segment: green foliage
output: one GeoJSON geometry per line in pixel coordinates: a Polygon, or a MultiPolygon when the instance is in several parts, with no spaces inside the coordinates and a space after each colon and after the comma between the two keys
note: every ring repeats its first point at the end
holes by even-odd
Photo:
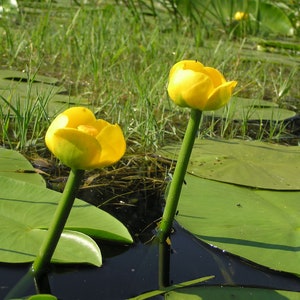
{"type": "Polygon", "coordinates": [[[58,299],[54,296],[49,294],[38,294],[36,295],[30,296],[23,298],[14,298],[10,300],[56,300],[58,299]]]}
{"type": "MultiPolygon", "coordinates": [[[[113,123],[117,121],[124,129],[125,135],[139,147],[155,147],[163,137],[156,132],[165,132],[164,127],[168,120],[163,114],[166,108],[161,101],[161,93],[164,89],[168,71],[168,62],[178,58],[172,52],[181,52],[181,39],[177,40],[171,52],[167,49],[174,34],[169,33],[167,38],[159,27],[154,24],[145,32],[124,7],[117,7],[108,4],[103,6],[92,7],[83,5],[82,7],[72,6],[58,8],[55,4],[47,6],[44,2],[44,9],[38,10],[38,14],[32,17],[32,10],[24,11],[29,16],[30,22],[25,19],[19,21],[23,24],[19,27],[7,21],[3,28],[5,37],[0,44],[0,50],[4,47],[9,56],[8,61],[5,57],[5,63],[14,69],[23,70],[30,70],[29,74],[53,74],[60,82],[64,81],[69,93],[80,95],[80,104],[85,104],[87,98],[91,106],[101,117],[113,123]],[[160,56],[160,61],[154,58],[160,56]]],[[[52,87],[53,92],[58,87],[52,87]]]]}
{"type": "MultiPolygon", "coordinates": [[[[38,114],[39,110],[35,107],[39,107],[41,114],[43,111],[47,118],[52,118],[62,111],[72,105],[80,104],[78,97],[73,97],[66,95],[67,91],[64,87],[60,85],[58,79],[50,77],[34,74],[25,73],[18,71],[0,70],[0,81],[1,99],[2,103],[1,108],[2,114],[8,114],[12,116],[22,117],[23,114],[38,114]]],[[[81,106],[87,99],[80,99],[81,106]]]]}
{"type": "MultiPolygon", "coordinates": [[[[28,182],[29,180],[22,181],[25,175],[21,178],[10,178],[9,174],[2,175],[7,170],[5,165],[1,165],[0,195],[1,201],[0,212],[1,216],[0,220],[0,232],[1,240],[0,261],[13,263],[24,262],[29,262],[34,259],[45,236],[48,227],[56,209],[57,204],[61,197],[60,193],[46,189],[43,184],[32,184],[28,182]]],[[[79,263],[89,263],[95,265],[100,266],[102,261],[100,251],[97,245],[89,236],[99,239],[128,244],[132,243],[132,239],[126,228],[117,220],[107,213],[80,200],[76,200],[56,250],[53,257],[53,262],[66,263],[74,262],[79,263]]],[[[6,154],[6,151],[11,151],[10,160],[21,161],[21,163],[9,169],[12,175],[15,167],[15,172],[24,166],[18,153],[8,150],[1,149],[1,153],[6,154]]]]}
{"type": "Polygon", "coordinates": [[[11,16],[18,13],[18,4],[16,0],[15,1],[9,0],[1,0],[0,3],[0,18],[2,18],[8,16],[12,17],[11,16]]]}
{"type": "Polygon", "coordinates": [[[207,31],[211,31],[216,26],[221,27],[230,37],[235,36],[242,36],[272,33],[284,35],[294,35],[295,29],[288,15],[289,11],[287,6],[283,6],[281,2],[276,3],[269,1],[248,0],[244,1],[234,0],[230,1],[214,0],[199,0],[193,1],[193,4],[189,3],[192,1],[178,0],[178,10],[184,15],[189,17],[198,24],[205,26],[207,31]],[[245,18],[241,20],[235,20],[235,12],[242,12],[246,14],[245,18]]]}
{"type": "Polygon", "coordinates": [[[138,300],[149,299],[156,296],[161,295],[167,294],[168,292],[181,289],[185,287],[189,287],[190,286],[208,281],[213,278],[215,277],[213,276],[208,276],[200,278],[184,282],[177,284],[172,285],[162,289],[158,290],[151,291],[143,294],[140,294],[139,296],[128,299],[130,300],[138,300]]]}
{"type": "Polygon", "coordinates": [[[299,265],[294,263],[299,259],[299,226],[300,214],[299,191],[285,191],[253,189],[201,178],[191,175],[187,175],[178,207],[179,213],[176,219],[183,227],[200,239],[221,249],[245,258],[254,262],[276,270],[300,274],[299,265]]]}
{"type": "Polygon", "coordinates": [[[265,299],[280,300],[288,299],[291,300],[295,300],[299,299],[299,294],[300,293],[296,292],[277,290],[261,289],[257,288],[235,287],[196,287],[184,288],[180,290],[172,291],[166,294],[166,299],[175,300],[179,300],[183,299],[192,300],[218,299],[227,300],[233,299],[242,300],[265,299]]]}
{"type": "Polygon", "coordinates": [[[15,180],[19,180],[31,184],[35,184],[42,187],[46,187],[46,183],[40,175],[36,173],[30,162],[25,159],[19,152],[13,151],[6,149],[0,148],[0,174],[1,178],[10,178],[15,180]]]}
{"type": "MultiPolygon", "coordinates": [[[[172,16],[178,26],[182,24],[182,20],[187,18],[193,23],[203,26],[208,32],[218,26],[231,37],[234,36],[241,36],[271,33],[293,36],[295,32],[295,26],[290,18],[291,13],[293,9],[292,5],[288,6],[282,1],[269,1],[249,0],[245,1],[233,0],[229,1],[215,0],[196,0],[192,1],[186,0],[151,1],[135,0],[125,1],[125,3],[137,20],[145,22],[147,16],[162,18],[163,12],[172,16]],[[243,12],[248,15],[244,20],[235,20],[235,12],[243,12]]],[[[193,32],[198,27],[195,26],[193,32]]]]}
{"type": "MultiPolygon", "coordinates": [[[[89,104],[99,117],[121,125],[130,144],[130,150],[145,151],[156,149],[167,139],[176,138],[182,128],[178,128],[178,110],[168,103],[165,87],[170,66],[180,59],[195,58],[222,71],[228,79],[239,81],[237,90],[240,96],[248,98],[271,99],[278,102],[281,108],[286,105],[286,99],[298,99],[298,90],[296,86],[297,70],[292,78],[286,75],[297,62],[297,57],[291,53],[257,52],[255,48],[260,41],[247,39],[241,43],[239,39],[230,43],[218,24],[210,18],[207,10],[203,10],[197,1],[164,1],[132,0],[113,5],[111,0],[96,4],[93,0],[85,3],[65,1],[53,2],[42,1],[38,2],[22,1],[18,24],[11,19],[1,22],[0,31],[3,37],[0,43],[0,58],[3,68],[14,70],[24,70],[21,82],[14,80],[14,84],[5,80],[6,88],[12,84],[10,91],[0,89],[1,103],[7,107],[12,98],[12,106],[17,110],[22,104],[27,86],[28,94],[32,94],[33,103],[27,102],[27,115],[19,113],[19,123],[12,117],[6,114],[6,109],[0,115],[0,136],[4,145],[11,148],[26,149],[30,146],[41,146],[43,134],[52,115],[50,106],[49,116],[43,108],[47,101],[54,103],[53,96],[59,101],[66,102],[68,96],[59,93],[70,94],[69,101],[84,105],[89,104]],[[40,88],[34,80],[40,74],[46,74],[56,79],[56,83],[46,84],[37,95],[32,87],[40,88]],[[286,79],[289,91],[280,97],[273,95],[273,85],[278,88],[277,78],[286,79]],[[189,18],[200,18],[202,23],[195,25],[196,21],[189,18]],[[137,17],[133,19],[132,12],[135,8],[137,17]],[[18,89],[23,85],[23,93],[18,89]]],[[[267,51],[282,50],[280,45],[265,48],[267,51]]],[[[16,73],[16,79],[22,77],[16,73]]]]}
{"type": "Polygon", "coordinates": [[[55,296],[47,294],[37,294],[39,295],[34,295],[29,297],[27,300],[57,300],[57,298],[55,296]]]}
{"type": "MultiPolygon", "coordinates": [[[[286,146],[258,141],[224,140],[196,140],[191,157],[188,169],[188,173],[204,178],[229,183],[256,188],[279,190],[300,190],[300,183],[298,179],[299,168],[296,163],[299,157],[300,149],[298,146],[286,146]]],[[[164,147],[159,153],[165,156],[176,160],[179,149],[178,145],[170,145],[164,147]]]]}
{"type": "MultiPolygon", "coordinates": [[[[288,16],[283,9],[272,2],[266,2],[260,1],[258,9],[259,16],[259,20],[257,20],[260,24],[262,30],[268,30],[274,33],[284,35],[293,36],[295,31],[294,27],[290,20],[288,16]]],[[[250,3],[249,8],[249,13],[251,13],[251,10],[254,5],[250,3]]]]}
{"type": "Polygon", "coordinates": [[[280,108],[278,104],[270,101],[261,100],[257,99],[250,99],[239,97],[233,97],[227,106],[220,109],[216,111],[204,113],[208,115],[219,117],[226,117],[230,120],[238,120],[248,122],[246,121],[253,120],[260,121],[267,120],[271,122],[279,122],[292,117],[297,114],[293,111],[281,108],[280,108]]]}
{"type": "MultiPolygon", "coordinates": [[[[300,268],[294,263],[299,254],[298,233],[300,214],[299,192],[300,188],[298,177],[299,169],[297,163],[300,151],[298,146],[288,146],[274,145],[256,141],[239,141],[235,140],[223,141],[211,141],[197,141],[193,151],[188,170],[191,175],[186,175],[186,185],[183,186],[181,198],[178,207],[179,212],[177,219],[181,225],[199,238],[222,249],[273,269],[300,274],[300,268]]],[[[164,148],[169,157],[176,151],[177,146],[172,146],[164,148]]]]}
{"type": "Polygon", "coordinates": [[[58,80],[51,77],[42,76],[35,74],[28,74],[18,71],[0,70],[0,124],[2,140],[2,144],[8,145],[12,148],[22,150],[31,146],[36,146],[43,137],[45,130],[48,126],[49,118],[53,118],[57,114],[72,105],[76,105],[80,102],[81,105],[87,104],[85,99],[80,99],[65,95],[66,89],[58,84],[58,80]]]}

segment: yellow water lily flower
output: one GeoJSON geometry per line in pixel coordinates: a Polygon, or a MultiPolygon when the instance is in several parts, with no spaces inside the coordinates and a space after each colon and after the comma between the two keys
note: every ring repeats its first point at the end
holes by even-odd
{"type": "Polygon", "coordinates": [[[92,111],[84,107],[73,107],[66,110],[55,118],[48,129],[45,138],[46,145],[53,154],[63,163],[73,169],[81,169],[83,170],[96,168],[100,168],[111,165],[119,161],[124,154],[126,149],[126,143],[121,128],[116,124],[114,125],[104,120],[96,118],[92,111]]]}
{"type": "Polygon", "coordinates": [[[218,109],[228,103],[231,97],[233,90],[237,83],[236,81],[226,81],[223,75],[216,69],[210,67],[206,67],[201,63],[196,60],[184,60],[175,64],[170,70],[168,88],[168,93],[171,99],[178,105],[184,107],[189,107],[195,109],[202,110],[200,111],[214,110],[218,109]]]}

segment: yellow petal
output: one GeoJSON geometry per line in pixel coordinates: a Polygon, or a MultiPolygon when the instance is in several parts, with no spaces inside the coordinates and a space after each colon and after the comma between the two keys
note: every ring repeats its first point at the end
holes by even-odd
{"type": "Polygon", "coordinates": [[[178,62],[171,68],[169,75],[170,80],[171,78],[177,70],[191,70],[197,72],[201,72],[204,67],[205,66],[196,60],[183,60],[178,62]]]}
{"type": "Polygon", "coordinates": [[[100,159],[97,164],[98,168],[110,165],[120,160],[124,154],[126,150],[126,143],[121,128],[117,124],[113,125],[110,124],[103,128],[103,129],[96,138],[101,146],[101,155],[100,159]]]}
{"type": "Polygon", "coordinates": [[[98,131],[94,126],[88,125],[80,125],[76,128],[80,131],[86,134],[88,134],[94,137],[96,137],[97,136],[99,132],[98,131]]]}
{"type": "Polygon", "coordinates": [[[204,73],[208,75],[211,79],[215,88],[226,82],[225,78],[224,77],[217,69],[209,67],[204,67],[203,72],[204,73]]]}
{"type": "MultiPolygon", "coordinates": [[[[80,125],[88,125],[94,122],[96,119],[92,111],[84,107],[73,107],[64,111],[61,115],[65,116],[67,121],[65,127],[73,128],[77,128],[80,125]]],[[[52,121],[55,122],[55,121],[56,120],[52,121]]]]}
{"type": "Polygon", "coordinates": [[[99,119],[97,120],[91,124],[91,125],[97,129],[98,133],[100,133],[106,126],[110,126],[112,125],[108,122],[102,119],[99,119]]]}
{"type": "Polygon", "coordinates": [[[200,110],[202,110],[205,106],[208,100],[209,95],[211,94],[213,90],[213,86],[212,82],[210,78],[204,74],[200,73],[195,73],[197,74],[194,79],[194,83],[191,84],[189,89],[188,89],[182,93],[182,95],[189,107],[200,110]]]}
{"type": "Polygon", "coordinates": [[[48,147],[56,157],[60,159],[61,162],[73,169],[90,169],[95,168],[101,156],[101,147],[98,142],[96,138],[75,129],[69,128],[64,129],[57,129],[50,140],[45,140],[48,147]]]}
{"type": "Polygon", "coordinates": [[[53,148],[55,145],[55,143],[53,141],[53,136],[54,134],[58,129],[65,128],[68,123],[68,117],[62,114],[59,114],[53,121],[50,125],[46,133],[45,137],[45,141],[47,146],[52,153],[53,153],[53,148]]]}
{"type": "Polygon", "coordinates": [[[73,107],[66,110],[55,118],[50,125],[46,133],[45,140],[47,145],[50,145],[49,148],[50,151],[53,152],[52,147],[53,144],[49,141],[53,138],[52,137],[56,130],[69,127],[70,128],[76,128],[80,125],[86,125],[90,123],[92,123],[96,120],[94,114],[88,109],[84,107],[73,107]]]}
{"type": "Polygon", "coordinates": [[[204,67],[204,65],[199,62],[195,60],[184,60],[175,64],[171,69],[169,79],[168,92],[170,97],[177,105],[185,107],[185,106],[193,108],[202,110],[206,105],[209,96],[217,86],[222,84],[226,81],[222,74],[218,70],[208,67],[204,67]]]}
{"type": "Polygon", "coordinates": [[[205,74],[199,72],[195,72],[190,70],[179,70],[173,75],[168,87],[168,92],[170,97],[177,105],[182,106],[186,106],[197,109],[201,109],[205,104],[209,96],[212,92],[214,87],[210,78],[205,74]]]}
{"type": "Polygon", "coordinates": [[[206,105],[203,109],[204,110],[216,110],[228,103],[232,95],[232,92],[237,83],[236,81],[229,81],[216,88],[211,95],[210,95],[206,105]]]}

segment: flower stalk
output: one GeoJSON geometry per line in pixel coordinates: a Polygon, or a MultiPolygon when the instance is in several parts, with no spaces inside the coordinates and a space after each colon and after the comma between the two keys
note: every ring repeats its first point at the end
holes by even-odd
{"type": "Polygon", "coordinates": [[[168,194],[166,200],[166,204],[158,231],[159,249],[159,286],[163,287],[168,285],[169,259],[168,243],[167,240],[170,235],[174,218],[176,213],[181,191],[190,157],[199,126],[202,114],[202,111],[195,109],[191,109],[191,115],[187,127],[178,158],[168,194]]]}
{"type": "Polygon", "coordinates": [[[41,281],[46,282],[47,280],[46,276],[48,267],[61,235],[69,215],[75,199],[77,191],[79,187],[84,174],[84,170],[71,169],[67,182],[60,201],[48,230],[46,237],[42,244],[38,254],[29,270],[14,287],[6,296],[4,300],[20,297],[24,291],[29,287],[34,279],[37,291],[39,291],[41,281]]]}
{"type": "Polygon", "coordinates": [[[63,192],[62,197],[58,205],[51,224],[49,228],[45,239],[42,244],[38,254],[33,263],[31,269],[31,271],[34,277],[38,277],[42,275],[47,272],[47,268],[50,263],[52,257],[57,245],[62,232],[66,223],[75,199],[77,191],[79,187],[84,174],[84,170],[71,169],[65,188],[63,192]]]}

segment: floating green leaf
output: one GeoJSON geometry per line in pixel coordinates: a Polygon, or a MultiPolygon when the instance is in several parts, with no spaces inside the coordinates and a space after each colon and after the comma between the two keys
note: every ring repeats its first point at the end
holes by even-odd
{"type": "Polygon", "coordinates": [[[24,298],[15,298],[9,300],[57,300],[57,299],[54,295],[48,294],[35,294],[37,295],[27,296],[24,298]]]}
{"type": "Polygon", "coordinates": [[[33,167],[28,160],[25,159],[19,152],[8,149],[0,148],[0,177],[7,177],[38,185],[39,186],[46,187],[45,181],[43,179],[40,175],[36,173],[33,167]]]}
{"type": "MultiPolygon", "coordinates": [[[[58,202],[61,197],[60,193],[41,187],[21,181],[2,176],[0,178],[0,261],[13,263],[20,262],[27,262],[32,261],[40,246],[43,237],[50,223],[58,202]]],[[[53,262],[85,262],[99,265],[99,250],[96,254],[96,245],[86,234],[91,235],[96,238],[122,243],[132,243],[132,239],[128,231],[122,223],[107,213],[80,200],[76,200],[73,207],[65,228],[67,230],[59,244],[53,258],[53,262]]]]}
{"type": "MultiPolygon", "coordinates": [[[[299,161],[300,147],[296,146],[286,146],[275,144],[266,143],[259,141],[225,140],[196,140],[191,157],[188,172],[203,178],[216,180],[224,182],[264,189],[285,190],[300,190],[300,182],[299,178],[300,166],[297,162],[299,161]]],[[[170,145],[163,148],[160,154],[166,157],[176,160],[179,149],[179,145],[170,145]]]]}
{"type": "Polygon", "coordinates": [[[205,112],[205,115],[227,118],[230,120],[241,120],[246,121],[254,120],[263,121],[267,120],[272,122],[278,122],[292,117],[297,114],[293,111],[289,110],[278,107],[278,104],[268,101],[256,99],[252,99],[237,97],[232,97],[232,98],[228,105],[218,110],[210,112],[205,112]]]}
{"type": "MultiPolygon", "coordinates": [[[[241,56],[243,60],[253,61],[266,62],[270,64],[273,64],[289,66],[292,68],[299,65],[300,61],[299,56],[295,55],[286,55],[279,53],[268,52],[264,52],[264,51],[268,51],[268,48],[262,48],[258,43],[257,47],[259,51],[254,51],[253,49],[247,48],[243,48],[242,53],[241,51],[241,56]]],[[[280,48],[276,49],[280,51],[280,48]]]]}
{"type": "Polygon", "coordinates": [[[297,292],[286,291],[254,288],[234,287],[211,287],[207,286],[205,287],[196,287],[184,288],[167,293],[165,298],[169,300],[197,300],[216,299],[229,300],[233,299],[240,300],[266,299],[279,300],[283,300],[287,299],[292,300],[299,300],[299,293],[297,292]]]}
{"type": "Polygon", "coordinates": [[[54,296],[49,294],[37,294],[39,295],[34,295],[29,297],[27,300],[56,300],[58,299],[54,296]]]}
{"type": "Polygon", "coordinates": [[[159,290],[156,290],[144,293],[137,296],[129,299],[130,300],[140,300],[149,299],[158,295],[162,295],[165,294],[170,291],[181,289],[185,287],[186,287],[204,282],[214,278],[214,276],[207,276],[205,277],[199,278],[192,280],[176,284],[163,288],[159,290]]]}
{"type": "MultiPolygon", "coordinates": [[[[1,216],[4,220],[0,224],[6,226],[0,230],[0,236],[2,237],[0,253],[0,261],[8,263],[21,263],[33,261],[47,233],[47,230],[34,228],[25,227],[24,225],[18,224],[15,220],[13,221],[6,222],[1,212],[1,216]],[[10,232],[8,228],[11,225],[15,226],[10,232]]],[[[75,231],[65,230],[62,234],[52,259],[52,262],[57,263],[86,263],[100,267],[102,264],[102,256],[99,248],[95,241],[85,234],[75,231]]]]}
{"type": "Polygon", "coordinates": [[[262,51],[282,51],[289,51],[293,53],[297,53],[297,51],[300,51],[300,47],[299,43],[287,41],[273,40],[259,40],[258,43],[258,45],[262,51]]]}
{"type": "Polygon", "coordinates": [[[178,209],[179,213],[176,219],[183,227],[202,240],[229,252],[273,269],[300,274],[300,264],[296,263],[300,260],[300,191],[276,191],[252,189],[200,178],[192,175],[187,174],[186,183],[183,187],[178,209]]]}

